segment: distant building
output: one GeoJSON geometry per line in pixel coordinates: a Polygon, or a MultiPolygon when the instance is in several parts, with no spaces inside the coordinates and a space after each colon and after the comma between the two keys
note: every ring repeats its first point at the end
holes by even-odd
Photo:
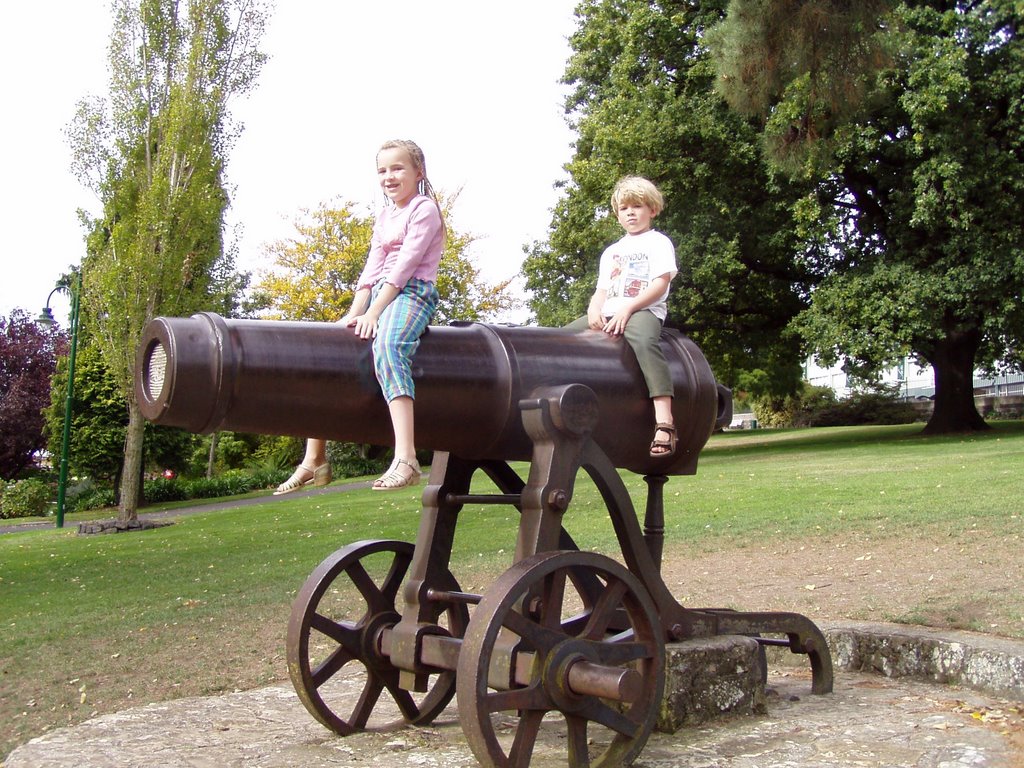
{"type": "MultiPolygon", "coordinates": [[[[930,366],[920,368],[908,358],[904,358],[900,364],[884,372],[881,378],[883,384],[895,388],[904,398],[909,400],[931,398],[934,394],[934,373],[930,366]]],[[[841,398],[849,396],[855,389],[854,382],[837,365],[829,368],[824,368],[816,364],[813,359],[808,359],[804,366],[804,377],[811,385],[829,387],[841,398]]],[[[976,398],[1024,396],[1024,374],[1017,373],[991,378],[975,372],[974,389],[976,398]]]]}

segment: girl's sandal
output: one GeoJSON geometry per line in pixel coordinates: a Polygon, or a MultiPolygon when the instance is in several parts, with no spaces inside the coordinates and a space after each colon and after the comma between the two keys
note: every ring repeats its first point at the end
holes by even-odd
{"type": "Polygon", "coordinates": [[[657,423],[654,436],[650,448],[650,456],[655,458],[672,456],[676,450],[677,440],[677,436],[675,426],[670,423],[657,423]],[[668,439],[658,439],[658,432],[662,432],[668,435],[668,439]]]}
{"type": "Polygon", "coordinates": [[[326,462],[312,469],[302,464],[298,466],[291,476],[274,491],[273,495],[282,495],[298,490],[311,483],[318,487],[328,485],[332,479],[332,471],[329,462],[326,462]]]}
{"type": "Polygon", "coordinates": [[[417,485],[421,477],[421,468],[414,458],[412,462],[402,459],[395,459],[387,471],[371,485],[373,490],[394,490],[417,485]],[[403,470],[403,465],[408,468],[403,470]]]}

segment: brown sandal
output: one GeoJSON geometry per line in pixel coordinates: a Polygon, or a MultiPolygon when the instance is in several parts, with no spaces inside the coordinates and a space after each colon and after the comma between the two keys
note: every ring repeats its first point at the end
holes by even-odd
{"type": "Polygon", "coordinates": [[[655,458],[666,457],[673,455],[676,449],[677,441],[677,436],[674,424],[668,423],[657,423],[654,436],[650,448],[650,456],[655,458]],[[664,432],[669,436],[668,439],[658,439],[658,432],[664,432]]]}

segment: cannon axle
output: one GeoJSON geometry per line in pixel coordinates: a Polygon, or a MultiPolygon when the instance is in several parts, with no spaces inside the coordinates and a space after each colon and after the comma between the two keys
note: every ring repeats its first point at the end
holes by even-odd
{"type": "MultiPolygon", "coordinates": [[[[593,663],[581,655],[565,663],[552,679],[557,686],[576,696],[592,696],[632,704],[638,699],[642,685],[641,675],[635,670],[593,663]]],[[[435,670],[456,671],[463,642],[460,638],[438,635],[423,636],[419,659],[421,666],[435,670]]],[[[527,686],[533,681],[533,667],[537,662],[537,653],[525,651],[514,654],[512,681],[505,691],[527,686]]],[[[390,656],[392,632],[390,627],[382,629],[379,635],[380,654],[390,656]]]]}

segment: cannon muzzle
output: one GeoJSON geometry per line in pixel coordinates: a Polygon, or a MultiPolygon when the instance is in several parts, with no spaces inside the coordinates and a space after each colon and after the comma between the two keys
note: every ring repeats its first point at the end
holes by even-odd
{"type": "MultiPolygon", "coordinates": [[[[419,448],[446,451],[466,459],[529,460],[533,449],[520,417],[520,403],[553,386],[581,384],[595,392],[599,414],[592,437],[617,467],[644,474],[694,474],[699,452],[714,429],[728,424],[731,417],[729,390],[718,385],[704,356],[691,339],[667,329],[661,339],[674,383],[674,416],[679,438],[677,453],[668,459],[648,455],[654,424],[653,408],[635,357],[625,341],[600,332],[468,323],[429,327],[414,358],[416,441],[419,448]]],[[[323,438],[388,446],[394,441],[388,411],[374,375],[370,342],[357,337],[351,328],[332,323],[226,319],[210,312],[186,318],[157,317],[145,327],[137,355],[135,390],[142,413],[150,421],[203,434],[219,430],[323,438]]]]}

